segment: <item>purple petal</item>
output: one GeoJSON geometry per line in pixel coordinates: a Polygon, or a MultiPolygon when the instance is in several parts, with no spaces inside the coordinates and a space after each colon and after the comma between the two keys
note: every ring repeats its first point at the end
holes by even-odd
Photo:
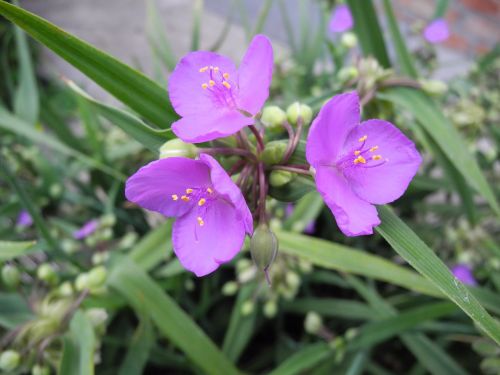
{"type": "Polygon", "coordinates": [[[294,208],[294,204],[290,203],[288,203],[285,207],[285,218],[287,218],[293,214],[294,208]]]}
{"type": "Polygon", "coordinates": [[[128,200],[137,204],[149,210],[159,212],[166,216],[177,217],[185,214],[192,206],[195,202],[186,202],[180,199],[187,189],[200,188],[205,189],[211,186],[209,169],[203,161],[177,157],[157,160],[152,162],[141,168],[126,181],[125,194],[128,200]],[[174,194],[177,199],[174,201],[174,194]]]}
{"type": "Polygon", "coordinates": [[[354,164],[350,159],[347,163],[347,167],[343,168],[343,173],[354,192],[363,200],[376,204],[386,204],[399,198],[404,192],[415,175],[422,160],[413,142],[406,137],[402,132],[389,122],[374,119],[362,123],[351,131],[344,146],[343,155],[353,155],[355,150],[359,150],[366,161],[364,164],[354,164]],[[360,142],[363,136],[367,136],[365,142],[360,142]]]}
{"type": "Polygon", "coordinates": [[[22,228],[31,226],[33,224],[33,220],[31,216],[27,210],[22,210],[19,214],[17,218],[16,223],[17,226],[22,228]]]}
{"type": "Polygon", "coordinates": [[[226,110],[224,109],[210,114],[202,113],[194,114],[184,117],[172,124],[172,130],[179,138],[186,142],[193,143],[197,143],[204,142],[219,138],[228,136],[235,133],[245,126],[250,125],[254,123],[254,119],[246,116],[235,110],[226,110]]]}
{"type": "Polygon", "coordinates": [[[316,229],[316,222],[317,221],[313,220],[309,222],[309,224],[305,227],[303,232],[307,234],[314,234],[314,233],[316,229]]]}
{"type": "Polygon", "coordinates": [[[330,31],[335,32],[343,32],[348,30],[353,27],[353,20],[352,15],[348,6],[344,4],[335,7],[330,22],[329,27],[330,31]]]}
{"type": "Polygon", "coordinates": [[[477,282],[474,277],[471,268],[464,264],[459,264],[452,268],[452,272],[454,276],[464,284],[473,286],[477,285],[477,282]]]}
{"type": "Polygon", "coordinates": [[[355,236],[373,234],[373,227],[380,224],[377,211],[373,205],[360,199],[351,189],[344,177],[333,167],[321,167],[316,170],[316,174],[315,178],[318,190],[332,212],[341,231],[347,236],[355,236]]]}
{"type": "Polygon", "coordinates": [[[438,18],[431,22],[427,25],[423,32],[424,37],[428,42],[433,44],[442,42],[449,38],[449,34],[450,35],[447,23],[444,19],[438,18]]]}
{"type": "Polygon", "coordinates": [[[84,239],[92,234],[98,229],[99,225],[99,220],[95,219],[94,219],[87,221],[82,227],[74,232],[73,233],[73,237],[78,240],[84,239]]]}
{"type": "Polygon", "coordinates": [[[259,112],[269,95],[269,88],[272,80],[273,64],[273,48],[268,38],[263,35],[256,35],[251,42],[239,68],[239,95],[238,102],[239,108],[244,110],[254,115],[259,112]]]}
{"type": "Polygon", "coordinates": [[[201,113],[208,113],[216,111],[219,107],[225,107],[225,103],[220,102],[217,95],[213,95],[211,89],[203,89],[202,84],[209,84],[210,78],[217,82],[217,88],[219,88],[223,73],[228,73],[231,81],[237,82],[238,77],[236,68],[234,64],[230,59],[213,52],[197,51],[188,54],[182,58],[169,78],[168,89],[171,102],[177,113],[182,116],[195,115],[201,113]],[[214,71],[209,67],[218,67],[218,72],[214,71]]]}
{"type": "Polygon", "coordinates": [[[251,236],[253,232],[253,217],[243,196],[240,189],[232,180],[226,172],[214,158],[206,154],[201,154],[199,159],[203,162],[210,168],[210,174],[214,189],[234,206],[236,211],[236,218],[240,221],[244,222],[245,231],[251,236]]]}
{"type": "Polygon", "coordinates": [[[245,223],[238,218],[237,210],[229,203],[219,199],[208,209],[203,217],[203,226],[198,225],[198,210],[193,210],[176,220],[174,224],[172,238],[174,251],[182,265],[199,276],[207,275],[217,269],[221,263],[228,262],[239,252],[243,244],[245,236],[245,223]]]}
{"type": "Polygon", "coordinates": [[[307,160],[311,165],[316,166],[319,164],[330,164],[334,163],[341,151],[348,133],[360,122],[360,112],[359,99],[356,92],[351,92],[335,96],[326,103],[321,109],[318,115],[313,122],[308,137],[306,147],[306,156],[307,160]]]}

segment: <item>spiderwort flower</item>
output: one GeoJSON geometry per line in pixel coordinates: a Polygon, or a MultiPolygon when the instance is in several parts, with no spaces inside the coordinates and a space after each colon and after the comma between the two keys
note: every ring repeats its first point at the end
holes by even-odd
{"type": "Polygon", "coordinates": [[[425,28],[423,32],[424,38],[430,43],[435,44],[443,42],[449,38],[449,30],[447,22],[442,18],[438,18],[429,23],[425,28]]]}
{"type": "Polygon", "coordinates": [[[391,123],[382,120],[374,119],[360,123],[360,107],[357,93],[352,92],[333,97],[323,107],[311,126],[306,145],[306,159],[316,169],[315,178],[318,190],[331,210],[341,231],[348,236],[372,234],[374,226],[381,224],[374,204],[385,204],[393,201],[401,196],[416,173],[421,162],[421,158],[413,143],[391,123]]]}
{"type": "Polygon", "coordinates": [[[173,227],[173,250],[184,267],[199,276],[207,275],[217,269],[221,263],[229,262],[242,247],[246,232],[250,236],[253,232],[253,221],[252,216],[241,192],[214,158],[201,153],[198,160],[178,157],[156,160],[141,168],[127,180],[125,192],[127,199],[149,210],[158,212],[168,217],[177,217],[173,227]]]}
{"type": "Polygon", "coordinates": [[[82,227],[77,230],[73,232],[73,237],[78,240],[84,239],[92,234],[98,229],[99,225],[99,220],[95,219],[94,219],[87,221],[82,227]]]}
{"type": "Polygon", "coordinates": [[[340,4],[335,7],[332,13],[332,16],[330,21],[329,26],[330,31],[335,32],[344,32],[351,29],[354,23],[353,20],[352,15],[349,8],[347,4],[340,4]]]}
{"type": "Polygon", "coordinates": [[[455,277],[464,284],[468,285],[473,286],[477,285],[477,282],[474,277],[471,268],[464,264],[458,264],[452,268],[452,272],[455,277]]]}
{"type": "Polygon", "coordinates": [[[213,52],[201,51],[191,52],[180,60],[170,78],[168,87],[171,102],[175,110],[182,118],[172,125],[172,129],[177,136],[186,142],[197,143],[231,135],[245,126],[254,124],[253,116],[260,111],[269,94],[269,87],[272,79],[273,61],[273,51],[270,41],[263,35],[257,35],[252,40],[238,70],[230,59],[213,52]]]}
{"type": "Polygon", "coordinates": [[[33,220],[31,216],[27,210],[21,210],[19,214],[16,221],[16,226],[20,228],[25,228],[30,226],[33,224],[33,220]]]}

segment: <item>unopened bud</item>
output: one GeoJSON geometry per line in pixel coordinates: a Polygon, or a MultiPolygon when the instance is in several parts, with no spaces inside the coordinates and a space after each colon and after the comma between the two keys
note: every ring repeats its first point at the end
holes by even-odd
{"type": "Polygon", "coordinates": [[[53,267],[49,264],[48,263],[44,263],[39,266],[37,270],[37,278],[42,281],[46,282],[47,284],[52,285],[56,284],[58,280],[58,276],[55,271],[53,267]]]}
{"type": "Polygon", "coordinates": [[[226,296],[231,296],[235,294],[237,292],[238,288],[238,283],[234,282],[235,281],[232,281],[225,283],[222,288],[222,294],[226,296]]]}
{"type": "Polygon", "coordinates": [[[72,286],[70,282],[68,281],[66,281],[61,284],[58,289],[58,294],[63,297],[69,297],[73,295],[74,291],[72,286]]]}
{"type": "Polygon", "coordinates": [[[78,291],[82,291],[89,288],[89,278],[88,273],[83,273],[79,275],[78,276],[75,281],[75,289],[78,291]]]}
{"type": "Polygon", "coordinates": [[[93,308],[86,310],[85,313],[91,323],[93,327],[98,327],[102,325],[107,319],[108,318],[108,314],[106,310],[102,308],[93,308]]]}
{"type": "Polygon", "coordinates": [[[349,49],[353,48],[357,45],[358,41],[357,37],[356,36],[353,32],[347,32],[343,34],[341,38],[341,44],[347,48],[349,49]]]}
{"type": "Polygon", "coordinates": [[[299,275],[295,272],[291,271],[287,271],[286,274],[285,279],[286,277],[286,282],[290,287],[295,289],[299,286],[301,281],[299,275]]]}
{"type": "Polygon", "coordinates": [[[264,150],[261,155],[261,160],[267,165],[273,165],[277,164],[281,162],[283,158],[287,148],[287,142],[281,141],[272,141],[267,143],[264,150]]]}
{"type": "Polygon", "coordinates": [[[262,113],[261,120],[262,124],[267,128],[274,130],[282,129],[282,124],[286,119],[286,115],[284,111],[280,107],[276,106],[268,106],[264,108],[262,113]]]}
{"type": "Polygon", "coordinates": [[[252,300],[248,300],[244,302],[241,307],[241,313],[243,316],[247,316],[251,314],[254,310],[255,306],[254,302],[252,300]]]}
{"type": "Polygon", "coordinates": [[[358,77],[359,73],[358,69],[355,67],[344,67],[339,70],[339,71],[337,75],[338,79],[342,82],[346,82],[350,80],[354,79],[358,77]]]}
{"type": "Polygon", "coordinates": [[[105,263],[109,258],[109,253],[107,252],[98,252],[92,255],[92,263],[95,265],[97,265],[105,263]]]}
{"type": "Polygon", "coordinates": [[[321,329],[323,325],[323,322],[321,316],[317,313],[312,311],[307,313],[305,319],[304,323],[304,327],[306,332],[312,334],[317,334],[321,329]]]}
{"type": "Polygon", "coordinates": [[[437,80],[420,80],[419,82],[421,85],[423,90],[429,94],[439,96],[443,94],[448,90],[448,86],[445,82],[437,80]]]}
{"type": "Polygon", "coordinates": [[[37,363],[32,369],[32,375],[50,375],[50,368],[46,366],[38,365],[37,363]]]}
{"type": "Polygon", "coordinates": [[[13,265],[5,265],[2,269],[2,278],[5,285],[11,288],[16,288],[19,284],[21,279],[21,275],[17,267],[13,265]]]}
{"type": "Polygon", "coordinates": [[[277,254],[278,248],[278,241],[274,233],[265,224],[261,224],[255,230],[250,243],[250,250],[252,258],[257,268],[261,271],[267,271],[273,262],[277,254]]]}
{"type": "Polygon", "coordinates": [[[20,363],[21,358],[19,353],[13,350],[9,350],[2,352],[0,356],[0,369],[5,371],[8,372],[12,371],[18,367],[20,363]]]}
{"type": "Polygon", "coordinates": [[[92,288],[98,288],[103,286],[105,282],[107,276],[107,272],[106,268],[102,266],[98,266],[90,270],[88,274],[88,279],[89,287],[92,288]]]}
{"type": "Polygon", "coordinates": [[[116,216],[112,214],[107,214],[103,216],[102,216],[100,220],[100,224],[104,227],[111,227],[115,225],[116,221],[116,216]]]}
{"type": "Polygon", "coordinates": [[[276,316],[277,312],[277,304],[275,300],[269,300],[264,304],[263,311],[264,315],[268,318],[272,318],[276,316]]]}
{"type": "Polygon", "coordinates": [[[297,124],[300,117],[303,121],[303,125],[307,126],[311,122],[313,113],[312,114],[312,109],[308,105],[297,102],[295,102],[288,107],[286,112],[288,120],[291,124],[297,124]]]}
{"type": "Polygon", "coordinates": [[[195,158],[198,154],[198,148],[194,144],[186,143],[179,139],[175,139],[168,141],[161,146],[159,150],[160,152],[160,159],[172,157],[180,157],[195,158]]]}
{"type": "Polygon", "coordinates": [[[275,187],[279,187],[284,185],[288,183],[294,178],[294,174],[292,172],[281,170],[275,170],[270,173],[269,178],[269,182],[271,186],[275,187]]]}

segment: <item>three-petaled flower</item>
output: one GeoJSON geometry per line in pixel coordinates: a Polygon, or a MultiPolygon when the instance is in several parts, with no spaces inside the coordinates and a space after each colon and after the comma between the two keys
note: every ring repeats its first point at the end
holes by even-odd
{"type": "Polygon", "coordinates": [[[199,276],[203,276],[212,272],[222,263],[230,261],[241,249],[246,234],[253,234],[253,218],[241,192],[217,161],[207,154],[201,154],[198,160],[178,157],[156,160],[141,168],[127,180],[125,192],[127,199],[147,209],[158,212],[166,216],[177,218],[173,226],[173,250],[184,267],[199,276]]]}
{"type": "Polygon", "coordinates": [[[347,4],[340,4],[335,7],[332,14],[330,21],[329,26],[330,31],[335,32],[342,32],[350,30],[353,26],[354,23],[351,12],[347,4]]]}
{"type": "Polygon", "coordinates": [[[374,119],[360,123],[360,109],[358,94],[354,92],[336,96],[324,105],[311,127],[307,140],[306,151],[307,160],[316,169],[315,178],[318,190],[331,210],[341,231],[348,236],[372,234],[374,226],[381,224],[374,204],[384,204],[394,201],[402,195],[416,173],[421,162],[421,157],[412,142],[392,124],[386,121],[374,119]]]}
{"type": "Polygon", "coordinates": [[[450,34],[447,22],[442,18],[437,18],[428,24],[425,28],[423,32],[424,38],[430,43],[434,44],[442,42],[448,39],[450,34]]]}
{"type": "Polygon", "coordinates": [[[269,39],[262,35],[256,35],[251,42],[238,70],[232,61],[226,57],[213,52],[201,51],[192,52],[181,59],[170,77],[168,86],[171,103],[176,111],[182,118],[172,125],[173,132],[185,142],[196,143],[208,141],[233,134],[245,126],[254,124],[254,115],[258,113],[269,95],[269,87],[272,79],[273,61],[273,50],[269,39]]]}

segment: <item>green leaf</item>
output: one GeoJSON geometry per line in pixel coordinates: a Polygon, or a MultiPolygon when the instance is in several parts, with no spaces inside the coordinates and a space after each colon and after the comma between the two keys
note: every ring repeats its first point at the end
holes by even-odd
{"type": "Polygon", "coordinates": [[[307,370],[311,369],[318,365],[322,361],[331,356],[333,352],[331,348],[325,343],[314,344],[309,345],[301,349],[287,359],[275,369],[267,375],[298,375],[307,373],[307,370]]]}
{"type": "Polygon", "coordinates": [[[500,207],[491,188],[473,156],[467,152],[467,146],[456,129],[450,123],[432,100],[421,91],[410,88],[397,87],[388,89],[378,95],[382,98],[388,100],[412,113],[419,123],[436,143],[447,157],[462,174],[471,185],[486,199],[494,211],[500,216],[500,207]]]}
{"type": "Polygon", "coordinates": [[[136,310],[147,312],[160,332],[189,357],[205,374],[224,375],[238,374],[238,371],[210,339],[176,303],[172,298],[165,293],[159,285],[137,266],[127,259],[123,259],[112,271],[108,280],[110,286],[127,300],[136,310]]]}
{"type": "Polygon", "coordinates": [[[383,67],[388,68],[391,66],[383,37],[374,6],[372,0],[365,0],[361,1],[357,0],[347,0],[350,9],[354,20],[354,29],[359,39],[362,51],[365,56],[374,56],[383,67]]]}
{"type": "Polygon", "coordinates": [[[58,374],[63,375],[71,374],[74,375],[94,375],[94,354],[96,341],[92,325],[86,316],[82,311],[78,310],[71,320],[69,332],[64,336],[63,343],[63,351],[58,374]]]}
{"type": "Polygon", "coordinates": [[[419,272],[429,280],[450,299],[454,302],[493,339],[500,344],[500,324],[488,314],[473,295],[468,290],[465,286],[454,277],[448,268],[437,256],[404,222],[399,219],[389,207],[385,206],[379,206],[378,210],[382,224],[376,228],[396,252],[419,272]]]}
{"type": "Polygon", "coordinates": [[[56,53],[136,112],[161,128],[168,128],[177,117],[170,104],[167,92],[154,82],[139,72],[89,44],[68,33],[40,17],[4,1],[0,1],[0,14],[23,29],[32,37],[56,53]]]}
{"type": "Polygon", "coordinates": [[[388,282],[412,290],[425,294],[435,296],[441,296],[441,294],[429,281],[412,271],[380,257],[365,252],[360,250],[356,250],[349,247],[312,237],[299,234],[278,231],[276,234],[279,240],[281,252],[299,257],[319,266],[340,271],[353,273],[388,282]]]}
{"type": "Polygon", "coordinates": [[[292,214],[285,220],[283,224],[283,228],[287,230],[291,230],[292,229],[297,232],[302,232],[308,225],[311,221],[315,220],[321,211],[323,207],[323,201],[321,197],[317,191],[313,191],[303,196],[296,204],[292,214]]]}
{"type": "Polygon", "coordinates": [[[169,220],[158,227],[152,230],[135,245],[129,255],[132,260],[143,270],[148,271],[157,266],[160,262],[169,258],[172,253],[171,235],[172,227],[172,220],[169,220]]]}
{"type": "Polygon", "coordinates": [[[0,326],[6,329],[13,329],[22,324],[32,319],[33,315],[31,312],[26,300],[20,295],[16,293],[0,293],[0,326]]]}
{"type": "Polygon", "coordinates": [[[353,320],[370,320],[376,317],[376,311],[363,303],[346,299],[328,298],[303,298],[284,303],[283,307],[284,311],[301,314],[307,314],[307,312],[312,311],[316,312],[324,317],[332,317],[353,320]]]}
{"type": "Polygon", "coordinates": [[[171,45],[167,37],[159,15],[160,13],[157,8],[156,4],[156,0],[150,0],[146,2],[147,6],[147,12],[146,31],[149,42],[155,55],[157,56],[158,60],[162,62],[169,71],[171,71],[175,68],[177,60],[172,50],[171,45]]]}
{"type": "Polygon", "coordinates": [[[0,241],[0,262],[7,261],[25,254],[34,246],[36,242],[34,241],[13,242],[9,241],[0,241]]]}
{"type": "Polygon", "coordinates": [[[140,375],[144,373],[144,369],[146,365],[152,348],[154,344],[154,336],[153,327],[150,317],[144,314],[141,314],[140,323],[132,338],[127,344],[128,348],[127,353],[118,373],[120,375],[140,375]]]}
{"type": "Polygon", "coordinates": [[[204,0],[194,0],[193,15],[193,26],[191,36],[192,34],[191,47],[191,51],[195,51],[199,49],[200,39],[200,31],[203,13],[204,4],[204,0]]]}

